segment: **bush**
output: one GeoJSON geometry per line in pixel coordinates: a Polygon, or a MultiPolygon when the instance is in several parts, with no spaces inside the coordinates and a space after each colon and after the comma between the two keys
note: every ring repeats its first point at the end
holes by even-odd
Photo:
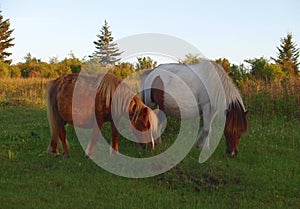
{"type": "Polygon", "coordinates": [[[9,64],[4,62],[0,61],[0,78],[6,78],[10,77],[9,64]]]}
{"type": "Polygon", "coordinates": [[[10,65],[10,77],[13,78],[17,78],[21,77],[21,72],[20,68],[16,65],[12,65],[11,67],[10,65]]]}
{"type": "Polygon", "coordinates": [[[134,66],[132,64],[128,63],[121,63],[120,65],[112,66],[109,71],[109,72],[114,74],[120,78],[123,79],[131,75],[134,71],[134,66]]]}

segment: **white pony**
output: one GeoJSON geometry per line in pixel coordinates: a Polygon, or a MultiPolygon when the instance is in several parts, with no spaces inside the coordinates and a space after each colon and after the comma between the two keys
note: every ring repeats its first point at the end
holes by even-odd
{"type": "Polygon", "coordinates": [[[202,109],[203,121],[202,132],[198,135],[197,146],[203,143],[208,142],[211,134],[211,127],[217,113],[221,107],[222,114],[225,114],[225,121],[224,134],[226,139],[227,153],[234,157],[238,151],[238,145],[241,135],[247,131],[248,126],[246,116],[247,112],[245,109],[240,93],[222,67],[213,61],[201,59],[199,64],[195,65],[173,64],[163,64],[154,69],[143,72],[141,79],[141,87],[142,91],[141,98],[146,105],[153,109],[157,106],[166,114],[177,118],[186,119],[192,118],[196,116],[198,117],[202,109]]]}

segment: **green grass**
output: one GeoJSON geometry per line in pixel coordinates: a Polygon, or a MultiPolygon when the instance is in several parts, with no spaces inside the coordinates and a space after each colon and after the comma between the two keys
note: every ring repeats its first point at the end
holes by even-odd
{"type": "MultiPolygon", "coordinates": [[[[232,158],[226,156],[224,139],[222,139],[216,151],[209,160],[202,164],[197,163],[200,151],[194,148],[184,160],[170,171],[152,178],[140,179],[129,179],[111,174],[99,167],[91,161],[84,158],[84,152],[75,136],[74,130],[71,126],[67,127],[71,158],[67,159],[61,157],[56,158],[45,152],[48,145],[50,136],[46,111],[38,108],[24,108],[0,107],[0,207],[5,209],[14,208],[300,208],[300,137],[299,120],[290,121],[273,117],[271,121],[264,121],[259,117],[249,115],[250,128],[248,134],[241,139],[238,157],[232,158]]],[[[121,138],[120,150],[133,155],[146,154],[152,151],[139,149],[136,145],[121,138]]],[[[157,151],[166,149],[172,142],[173,129],[179,124],[175,121],[170,120],[171,126],[167,128],[162,146],[157,151]]],[[[104,126],[104,132],[108,135],[109,126],[104,126]]]]}

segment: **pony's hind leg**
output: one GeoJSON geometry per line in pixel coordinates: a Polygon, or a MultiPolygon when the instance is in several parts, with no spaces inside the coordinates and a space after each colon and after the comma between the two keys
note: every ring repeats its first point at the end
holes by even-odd
{"type": "Polygon", "coordinates": [[[58,138],[58,136],[57,136],[52,135],[51,138],[51,140],[49,146],[47,150],[47,152],[52,153],[56,154],[54,155],[58,157],[60,154],[58,150],[58,146],[56,137],[58,138]]]}
{"type": "Polygon", "coordinates": [[[63,126],[60,131],[59,136],[62,143],[63,151],[63,156],[66,157],[70,157],[70,155],[68,149],[68,142],[66,138],[66,131],[64,126],[63,126]]]}
{"type": "Polygon", "coordinates": [[[61,155],[60,154],[58,148],[59,141],[60,137],[60,134],[58,130],[61,129],[61,126],[59,122],[55,121],[52,123],[50,123],[51,137],[50,143],[48,147],[47,152],[51,153],[55,153],[53,154],[57,157],[61,155]]]}
{"type": "Polygon", "coordinates": [[[119,151],[118,146],[118,139],[119,141],[118,131],[114,122],[111,122],[112,126],[111,132],[112,138],[112,148],[114,149],[111,149],[111,154],[113,155],[118,154],[119,151]]]}

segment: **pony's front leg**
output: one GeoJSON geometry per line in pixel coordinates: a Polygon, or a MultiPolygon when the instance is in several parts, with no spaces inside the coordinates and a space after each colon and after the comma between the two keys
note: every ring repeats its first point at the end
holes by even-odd
{"type": "Polygon", "coordinates": [[[86,157],[92,159],[94,158],[94,154],[95,146],[97,142],[100,135],[100,131],[99,130],[101,127],[103,123],[99,124],[99,128],[97,123],[94,124],[96,125],[94,125],[92,133],[91,138],[89,145],[88,145],[85,153],[86,157]]]}
{"type": "Polygon", "coordinates": [[[217,112],[212,108],[210,104],[207,104],[202,107],[203,121],[203,127],[197,139],[196,146],[196,147],[205,146],[205,148],[209,148],[211,131],[211,126],[213,121],[216,116],[217,112]]]}
{"type": "Polygon", "coordinates": [[[118,144],[119,138],[119,134],[116,126],[114,122],[111,122],[112,128],[111,127],[112,143],[112,148],[114,149],[111,149],[111,154],[114,155],[119,153],[118,144]]]}

